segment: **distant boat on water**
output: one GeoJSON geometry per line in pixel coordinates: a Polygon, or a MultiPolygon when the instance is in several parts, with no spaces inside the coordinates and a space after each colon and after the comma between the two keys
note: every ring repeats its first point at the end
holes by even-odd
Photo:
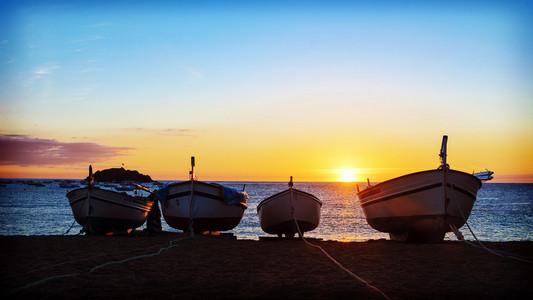
{"type": "Polygon", "coordinates": [[[114,189],[118,191],[132,191],[136,188],[131,184],[133,183],[123,183],[118,186],[115,186],[114,189]]]}
{"type": "Polygon", "coordinates": [[[493,179],[493,176],[494,172],[487,170],[486,171],[475,173],[473,173],[473,175],[482,181],[487,181],[493,179]]]}
{"type": "Polygon", "coordinates": [[[303,237],[304,232],[311,231],[318,227],[320,220],[320,213],[322,202],[315,196],[306,192],[293,188],[292,176],[291,176],[288,189],[273,195],[265,199],[258,205],[257,210],[259,216],[261,228],[267,233],[276,234],[280,237],[284,236],[292,238],[298,231],[297,225],[303,237]]]}
{"type": "MultiPolygon", "coordinates": [[[[357,194],[361,207],[370,226],[379,231],[389,233],[391,240],[414,242],[438,242],[443,240],[446,232],[452,231],[452,227],[459,228],[466,223],[477,196],[477,192],[482,185],[481,180],[476,176],[460,171],[452,170],[446,162],[447,152],[447,136],[443,136],[440,154],[441,164],[438,169],[418,172],[402,176],[374,185],[369,185],[357,194]]],[[[492,179],[493,172],[487,177],[481,177],[492,179]]]]}
{"type": "Polygon", "coordinates": [[[192,169],[189,174],[190,178],[189,181],[177,182],[161,187],[156,193],[157,197],[161,203],[161,209],[165,220],[168,225],[173,228],[185,231],[191,230],[195,232],[202,232],[209,231],[213,232],[230,230],[236,227],[242,219],[244,212],[247,207],[246,203],[249,197],[244,191],[239,191],[225,187],[215,183],[208,183],[196,180],[195,169],[195,158],[191,156],[191,163],[192,169]]]}
{"type": "Polygon", "coordinates": [[[78,188],[79,186],[79,184],[78,184],[70,181],[66,181],[64,182],[60,182],[59,185],[60,188],[67,188],[65,189],[78,188]]]}
{"type": "MultiPolygon", "coordinates": [[[[124,233],[131,229],[139,227],[143,225],[154,202],[148,197],[141,197],[133,196],[105,189],[102,189],[92,186],[92,179],[86,187],[73,190],[66,194],[74,216],[75,220],[83,227],[85,232],[89,234],[124,233]]],[[[89,177],[92,178],[92,169],[90,166],[90,173],[89,177]]]]}

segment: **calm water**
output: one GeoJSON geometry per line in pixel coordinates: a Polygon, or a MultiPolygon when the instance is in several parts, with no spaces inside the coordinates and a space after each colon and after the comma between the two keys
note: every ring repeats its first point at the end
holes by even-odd
{"type": "MultiPolygon", "coordinates": [[[[74,221],[66,195],[67,191],[74,188],[60,188],[61,180],[1,180],[0,185],[0,235],[63,235],[74,221]],[[28,184],[32,181],[44,183],[41,187],[28,184]]],[[[533,241],[533,184],[509,184],[485,183],[478,193],[478,197],[468,221],[476,236],[482,241],[533,241]]],[[[294,183],[296,188],[313,194],[323,201],[321,223],[317,229],[306,233],[306,237],[322,238],[326,240],[349,241],[366,241],[372,239],[388,238],[388,234],[381,233],[372,229],[367,223],[357,201],[355,183],[294,183]]],[[[227,186],[240,189],[246,184],[246,190],[250,197],[248,207],[240,224],[231,231],[240,239],[257,239],[261,236],[269,236],[261,230],[256,209],[260,201],[269,196],[287,188],[287,183],[271,182],[220,182],[227,186]]],[[[465,225],[460,229],[467,239],[473,239],[465,225]]],[[[76,222],[69,234],[78,234],[81,228],[76,222]]],[[[168,231],[178,231],[171,228],[162,220],[163,230],[168,231]]],[[[448,233],[445,239],[456,240],[452,233],[448,233]]]]}

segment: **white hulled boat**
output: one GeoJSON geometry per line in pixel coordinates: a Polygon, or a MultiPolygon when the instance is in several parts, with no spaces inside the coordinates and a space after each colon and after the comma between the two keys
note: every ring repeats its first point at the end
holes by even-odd
{"type": "MultiPolygon", "coordinates": [[[[99,188],[92,186],[92,179],[87,187],[76,189],[66,194],[75,219],[84,229],[87,234],[104,234],[112,232],[117,233],[123,233],[143,225],[154,202],[149,197],[143,197],[131,196],[126,194],[99,188]]],[[[90,178],[92,178],[92,169],[90,166],[90,178]]]]}
{"type": "Polygon", "coordinates": [[[164,218],[168,225],[176,229],[186,231],[190,229],[196,232],[211,231],[225,231],[233,229],[240,223],[247,205],[248,196],[244,191],[240,192],[220,185],[215,183],[208,183],[196,180],[194,169],[195,165],[193,156],[191,160],[192,169],[189,181],[179,182],[167,185],[158,190],[156,194],[162,205],[162,211],[164,218]]]}
{"type": "Polygon", "coordinates": [[[477,192],[483,183],[477,177],[467,173],[450,169],[446,161],[446,152],[447,136],[444,135],[440,153],[441,165],[438,169],[413,173],[399,177],[374,185],[370,185],[357,194],[363,211],[370,226],[379,231],[389,233],[392,240],[419,242],[437,242],[442,240],[446,232],[452,231],[451,225],[459,228],[464,225],[469,216],[477,196],[477,192]]]}
{"type": "Polygon", "coordinates": [[[313,230],[319,225],[320,219],[320,213],[322,202],[315,196],[300,190],[293,188],[292,175],[288,189],[271,196],[265,199],[258,205],[257,210],[259,216],[261,228],[267,233],[276,234],[280,237],[284,235],[292,238],[298,231],[295,220],[302,234],[307,231],[313,230]]]}

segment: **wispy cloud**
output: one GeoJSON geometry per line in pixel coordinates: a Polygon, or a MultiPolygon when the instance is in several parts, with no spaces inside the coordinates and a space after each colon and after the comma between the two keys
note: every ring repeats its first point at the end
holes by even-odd
{"type": "Polygon", "coordinates": [[[33,74],[39,76],[52,73],[54,70],[60,68],[56,65],[44,65],[36,67],[33,71],[33,74]]]}
{"type": "Polygon", "coordinates": [[[57,165],[63,165],[85,163],[91,163],[127,154],[127,152],[133,148],[121,147],[113,147],[91,143],[65,143],[50,139],[31,138],[25,135],[12,135],[6,134],[0,136],[0,165],[38,166],[57,165]]]}
{"type": "Polygon", "coordinates": [[[85,68],[78,71],[76,72],[79,73],[92,73],[99,72],[103,71],[103,68],[97,67],[94,67],[90,68],[85,68]]]}
{"type": "Polygon", "coordinates": [[[91,84],[79,87],[73,95],[73,100],[80,101],[85,101],[94,91],[100,87],[100,84],[91,84]]]}
{"type": "Polygon", "coordinates": [[[117,23],[109,22],[101,22],[94,24],[86,26],[90,28],[105,27],[113,26],[117,23]]]}
{"type": "Polygon", "coordinates": [[[87,42],[100,40],[107,39],[103,36],[99,35],[92,35],[94,36],[89,36],[85,38],[74,40],[74,42],[87,42]]]}
{"type": "Polygon", "coordinates": [[[204,76],[203,72],[202,72],[199,70],[189,67],[185,67],[185,70],[191,75],[196,78],[203,78],[204,76]]]}
{"type": "Polygon", "coordinates": [[[122,128],[123,131],[136,132],[149,132],[153,134],[159,134],[176,136],[180,136],[197,137],[193,134],[198,131],[191,129],[167,128],[161,129],[149,128],[135,127],[137,128],[122,128]]]}

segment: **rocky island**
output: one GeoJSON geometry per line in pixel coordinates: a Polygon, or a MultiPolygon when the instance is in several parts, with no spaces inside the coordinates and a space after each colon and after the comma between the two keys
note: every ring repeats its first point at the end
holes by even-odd
{"type": "MultiPolygon", "coordinates": [[[[153,182],[150,176],[142,174],[135,170],[127,170],[123,168],[111,168],[100,171],[96,171],[93,175],[94,181],[99,182],[118,182],[129,181],[142,182],[144,183],[149,182],[153,182]]],[[[86,178],[89,180],[89,177],[86,178]]]]}

